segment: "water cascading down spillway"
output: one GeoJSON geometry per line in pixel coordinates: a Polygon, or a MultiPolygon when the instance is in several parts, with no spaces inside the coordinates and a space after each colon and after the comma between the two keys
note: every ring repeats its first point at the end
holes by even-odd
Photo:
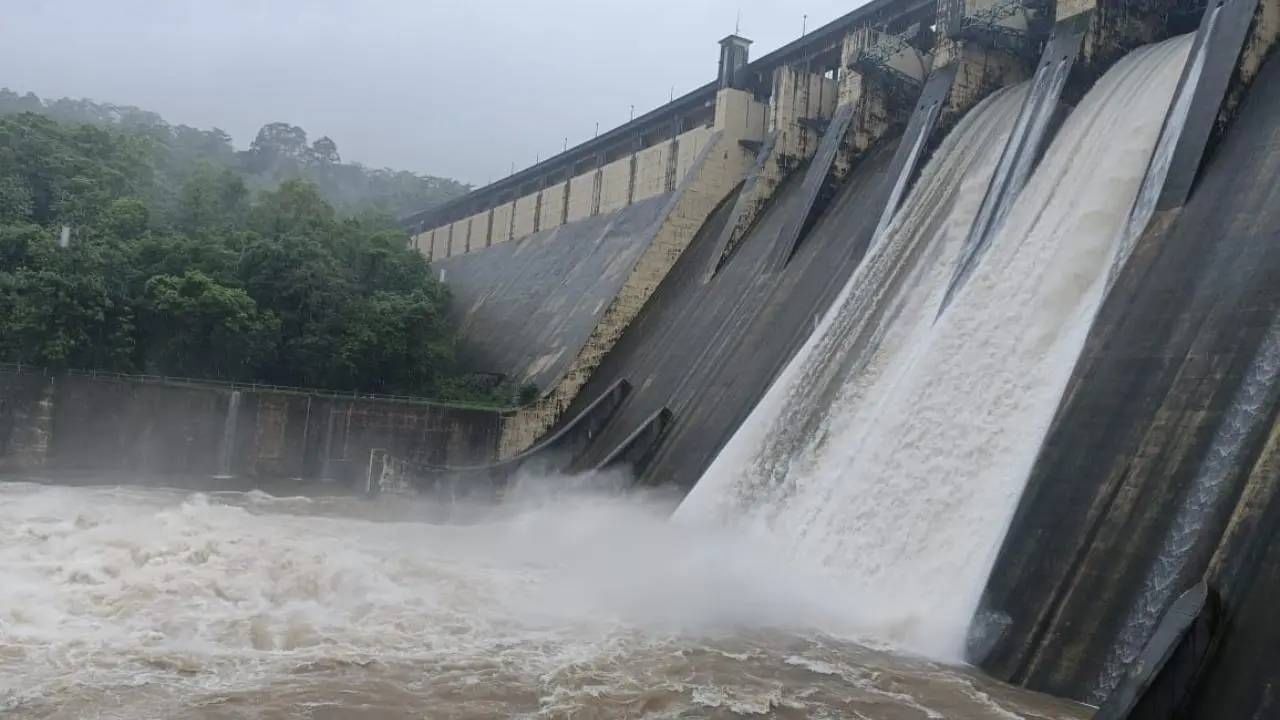
{"type": "Polygon", "coordinates": [[[234,456],[234,449],[239,417],[239,410],[241,399],[241,393],[237,390],[230,394],[228,401],[227,413],[225,417],[222,436],[219,448],[217,478],[232,478],[232,467],[234,456]]]}
{"type": "Polygon", "coordinates": [[[675,514],[679,522],[727,524],[769,539],[802,563],[841,579],[865,634],[940,658],[961,659],[971,617],[1034,460],[1092,323],[1113,264],[1123,262],[1124,232],[1192,44],[1189,36],[1138,49],[1112,68],[1073,111],[944,312],[937,314],[1026,88],[1001,92],[971,112],[937,151],[917,186],[817,329],[675,514]]]}

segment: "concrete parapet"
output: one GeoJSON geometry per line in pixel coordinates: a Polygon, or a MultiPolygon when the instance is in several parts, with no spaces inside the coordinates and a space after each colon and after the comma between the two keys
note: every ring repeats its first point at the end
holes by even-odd
{"type": "Polygon", "coordinates": [[[431,235],[428,230],[427,232],[417,232],[412,235],[410,239],[410,246],[420,254],[430,260],[430,245],[431,235]]]}
{"type": "Polygon", "coordinates": [[[468,219],[469,227],[469,251],[475,251],[488,246],[489,242],[488,232],[489,218],[489,212],[481,212],[468,219]]]}
{"type": "MultiPolygon", "coordinates": [[[[715,130],[710,127],[700,127],[568,179],[452,224],[420,233],[413,242],[428,259],[437,260],[483,249],[497,243],[524,238],[536,232],[598,215],[609,214],[639,201],[672,191],[687,174],[715,130]]],[[[764,105],[755,101],[748,92],[726,91],[721,124],[738,139],[760,140],[767,113],[764,105]]],[[[817,78],[828,84],[815,92],[825,105],[834,101],[835,93],[830,80],[817,78]]]]}
{"type": "Polygon", "coordinates": [[[536,217],[539,198],[537,193],[518,198],[514,203],[513,211],[514,215],[512,226],[512,234],[511,239],[520,239],[536,231],[536,217]]]}
{"type": "Polygon", "coordinates": [[[666,180],[670,154],[675,146],[674,141],[667,141],[641,151],[636,156],[636,176],[633,191],[633,202],[660,194],[667,191],[666,180]]]}
{"type": "Polygon", "coordinates": [[[451,255],[465,254],[468,250],[468,245],[470,229],[470,225],[469,220],[462,220],[455,223],[451,226],[449,231],[451,255]]]}
{"type": "Polygon", "coordinates": [[[677,184],[687,177],[696,160],[705,148],[708,141],[714,133],[714,128],[700,127],[682,134],[678,138],[678,152],[675,179],[677,184]]]}
{"type": "Polygon", "coordinates": [[[576,176],[568,181],[569,189],[567,204],[567,222],[574,222],[592,216],[592,206],[593,190],[596,180],[596,174],[593,170],[591,173],[576,176]]]}
{"type": "Polygon", "coordinates": [[[512,239],[512,228],[514,203],[509,202],[492,209],[492,225],[490,233],[490,245],[506,242],[512,239]]]}
{"type": "Polygon", "coordinates": [[[563,224],[565,216],[568,188],[568,182],[564,181],[544,189],[541,194],[541,207],[539,221],[539,231],[555,228],[563,224]]]}
{"type": "Polygon", "coordinates": [[[435,229],[432,233],[432,257],[437,260],[449,257],[450,252],[449,235],[449,226],[435,229]]]}
{"type": "Polygon", "coordinates": [[[597,214],[607,214],[627,206],[631,196],[632,166],[632,156],[626,156],[603,167],[600,172],[601,180],[599,205],[597,210],[597,214]]]}

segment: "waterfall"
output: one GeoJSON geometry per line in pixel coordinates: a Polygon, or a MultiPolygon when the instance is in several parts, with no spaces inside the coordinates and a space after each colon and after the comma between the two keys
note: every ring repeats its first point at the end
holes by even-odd
{"type": "Polygon", "coordinates": [[[1032,82],[1032,88],[1004,151],[984,201],[971,227],[965,247],[939,311],[944,310],[977,261],[991,233],[1004,219],[1026,183],[1048,133],[1050,121],[1058,107],[1062,92],[1074,63],[1069,59],[1051,60],[1041,64],[1032,82]]]}
{"type": "Polygon", "coordinates": [[[1153,216],[1162,191],[1200,80],[1213,33],[1222,8],[1216,7],[1211,10],[1202,33],[1203,41],[1199,44],[1166,120],[1143,183],[1131,214],[1125,228],[1121,246],[1111,272],[1109,283],[1113,283],[1129,254],[1153,216]]]}
{"type": "Polygon", "coordinates": [[[226,478],[232,477],[232,465],[234,457],[235,441],[241,397],[240,391],[231,391],[224,423],[223,433],[219,449],[219,457],[217,477],[226,478]]]}
{"type": "MultiPolygon", "coordinates": [[[[965,116],[926,165],[915,189],[886,230],[875,238],[867,256],[827,313],[802,349],[717,459],[677,513],[678,518],[709,514],[730,522],[743,513],[783,505],[794,488],[786,482],[791,460],[825,441],[818,433],[838,395],[851,395],[857,388],[841,387],[848,376],[873,379],[887,368],[865,365],[878,348],[883,356],[903,345],[906,335],[926,325],[939,299],[938,288],[948,277],[995,167],[995,160],[1012,127],[1026,90],[1025,86],[995,94],[965,116]]],[[[916,146],[919,139],[903,138],[916,146]]]]}
{"type": "Polygon", "coordinates": [[[725,523],[773,540],[798,559],[841,579],[868,635],[938,657],[961,658],[968,625],[1025,481],[1084,342],[1189,50],[1190,36],[1135,51],[1103,77],[1066,122],[948,308],[933,322],[993,172],[1020,104],[1013,93],[1002,94],[972,112],[937,153],[917,188],[819,327],[675,514],[679,522],[725,523]],[[998,132],[974,130],[978,124],[991,123],[1007,102],[998,132]],[[974,145],[991,142],[980,157],[961,162],[974,145]]]}

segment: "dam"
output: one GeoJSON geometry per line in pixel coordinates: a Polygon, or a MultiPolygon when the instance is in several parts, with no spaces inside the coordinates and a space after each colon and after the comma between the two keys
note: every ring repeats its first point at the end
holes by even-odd
{"type": "Polygon", "coordinates": [[[283,717],[317,694],[338,708],[337,686],[366,708],[447,707],[459,714],[1017,718],[1262,718],[1280,716],[1280,626],[1269,603],[1280,587],[1280,142],[1280,0],[877,0],[756,59],[750,39],[734,33],[718,43],[718,77],[691,93],[452,202],[401,219],[411,245],[449,288],[467,366],[532,390],[526,402],[500,411],[228,389],[123,390],[83,378],[42,379],[1,370],[0,462],[28,473],[83,464],[82,438],[101,432],[74,408],[94,401],[203,408],[194,448],[169,464],[210,475],[338,477],[378,497],[359,500],[2,485],[0,558],[27,563],[12,598],[51,609],[11,622],[38,689],[0,691],[0,707],[37,708],[64,681],[67,658],[90,656],[100,684],[57,696],[72,710],[127,680],[103,649],[127,647],[158,684],[132,706],[141,713],[181,698],[219,708],[284,702],[283,717]],[[136,590],[143,581],[171,589],[185,564],[200,568],[186,587],[199,609],[136,590]],[[93,585],[121,624],[99,624],[101,609],[71,602],[58,583],[93,585]],[[180,642],[147,634],[143,610],[181,617],[180,642]],[[200,685],[208,667],[241,683],[200,685]],[[50,521],[52,507],[75,508],[74,522],[50,521]],[[158,540],[134,530],[154,520],[158,540]]]}

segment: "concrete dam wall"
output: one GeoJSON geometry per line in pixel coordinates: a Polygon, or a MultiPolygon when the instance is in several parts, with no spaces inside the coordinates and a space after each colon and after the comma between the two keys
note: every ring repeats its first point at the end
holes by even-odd
{"type": "Polygon", "coordinates": [[[25,370],[0,372],[0,470],[24,474],[89,471],[115,473],[120,477],[191,478],[199,488],[212,476],[236,477],[241,485],[276,479],[332,480],[354,486],[365,481],[372,450],[379,449],[429,464],[466,464],[491,462],[496,456],[502,418],[498,412],[423,403],[340,397],[248,388],[238,389],[173,382],[144,382],[132,378],[61,375],[25,370]]]}
{"type": "MultiPolygon", "coordinates": [[[[1268,57],[1280,31],[1276,0],[1229,0],[1220,4],[1067,0],[1046,11],[1041,5],[979,2],[877,3],[755,63],[747,63],[742,38],[723,43],[714,117],[703,118],[723,133],[728,102],[765,109],[763,126],[737,133],[703,162],[719,159],[715,180],[686,211],[656,263],[649,229],[617,238],[618,267],[634,263],[625,280],[581,248],[606,248],[599,228],[648,212],[647,201],[438,264],[457,289],[466,335],[484,369],[538,383],[543,396],[535,406],[504,419],[500,456],[511,458],[612,396],[560,469],[627,466],[632,483],[675,486],[688,493],[675,522],[716,525],[767,538],[798,561],[817,564],[846,583],[868,633],[938,658],[972,661],[1004,681],[1102,706],[1103,717],[1267,717],[1275,713],[1273,655],[1278,630],[1265,601],[1280,578],[1270,539],[1280,518],[1277,418],[1280,413],[1280,69],[1268,57]],[[1204,581],[1221,615],[1212,642],[1175,655],[1190,664],[1178,681],[1138,678],[1182,592],[1204,581]],[[1142,687],[1179,687],[1152,700],[1142,687]]],[[[635,154],[650,146],[643,135],[696,111],[694,98],[645,116],[609,135],[635,154]]],[[[457,215],[604,149],[588,148],[479,193],[457,215]]],[[[678,190],[653,220],[661,236],[678,206],[678,190]]]]}
{"type": "Polygon", "coordinates": [[[887,142],[867,156],[783,271],[771,269],[781,227],[804,211],[799,177],[788,181],[755,226],[714,276],[705,280],[706,268],[717,260],[718,241],[728,219],[725,208],[708,223],[592,378],[573,410],[617,379],[627,378],[636,388],[587,454],[585,464],[596,463],[663,407],[673,412],[675,421],[641,480],[691,487],[804,339],[863,256],[878,219],[865,209],[882,205],[889,192],[885,179],[895,143],[887,142]]]}
{"type": "Polygon", "coordinates": [[[665,193],[614,212],[575,222],[478,252],[456,257],[433,264],[451,288],[454,317],[461,332],[462,361],[475,370],[498,374],[543,388],[555,387],[621,287],[658,226],[671,195],[665,193]]]}
{"type": "Polygon", "coordinates": [[[1280,292],[1280,61],[1271,59],[1180,214],[1159,219],[1141,241],[1101,313],[1054,426],[1042,450],[983,602],[985,619],[1004,628],[983,663],[999,675],[1062,695],[1096,700],[1114,686],[1121,667],[1141,649],[1141,633],[1173,600],[1173,594],[1206,574],[1223,595],[1233,615],[1197,717],[1266,717],[1277,708],[1251,666],[1276,667],[1277,628],[1261,598],[1277,591],[1274,536],[1276,484],[1280,482],[1275,453],[1280,351],[1277,344],[1280,292]]]}

